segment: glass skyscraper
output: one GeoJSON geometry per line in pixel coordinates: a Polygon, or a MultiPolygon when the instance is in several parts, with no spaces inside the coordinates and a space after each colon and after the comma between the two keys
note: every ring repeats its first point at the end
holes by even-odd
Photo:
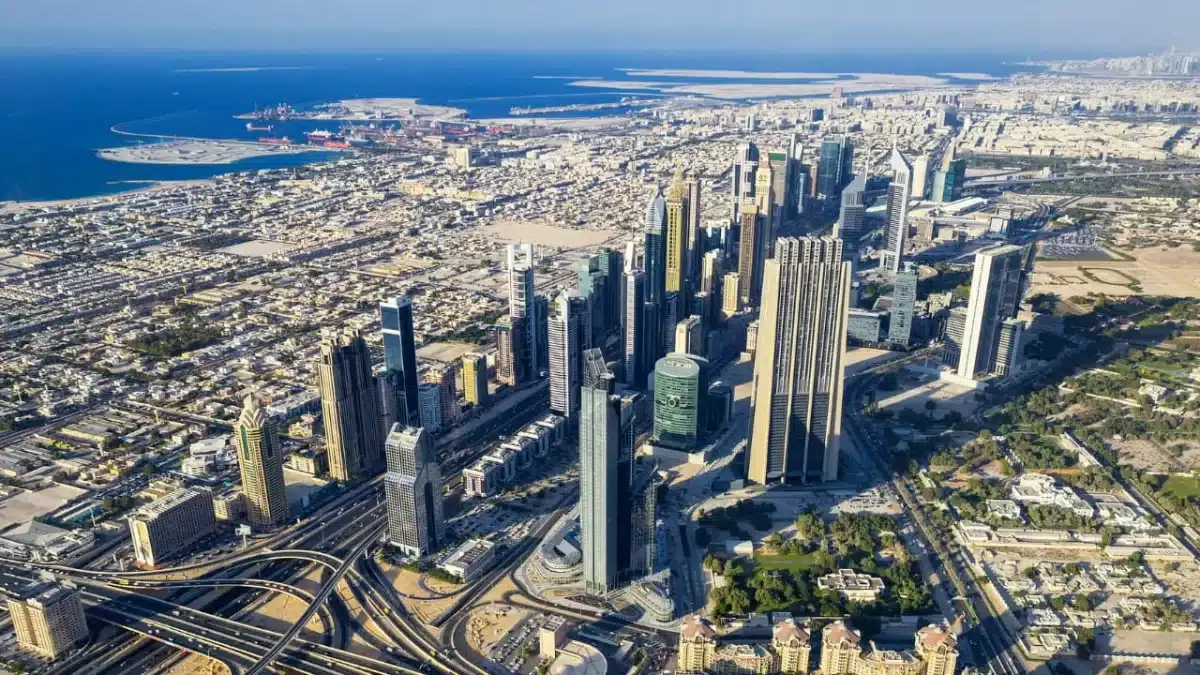
{"type": "Polygon", "coordinates": [[[380,303],[380,311],[385,360],[385,380],[390,391],[380,385],[386,411],[385,418],[392,422],[383,426],[383,434],[388,433],[392,424],[399,423],[408,426],[419,426],[417,391],[418,380],[412,306],[410,298],[400,296],[380,303]],[[402,409],[396,403],[403,404],[402,409]]]}

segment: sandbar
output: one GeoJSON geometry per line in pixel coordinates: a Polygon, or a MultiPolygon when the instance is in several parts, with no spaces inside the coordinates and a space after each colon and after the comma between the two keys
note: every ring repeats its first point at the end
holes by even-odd
{"type": "Polygon", "coordinates": [[[702,70],[680,69],[648,69],[626,68],[621,70],[631,77],[680,77],[703,78],[738,79],[836,79],[840,75],[833,73],[791,72],[776,72],[733,70],[702,70]]]}
{"type": "Polygon", "coordinates": [[[294,117],[304,119],[357,120],[408,120],[422,118],[460,118],[466,116],[467,110],[455,107],[420,104],[416,98],[360,98],[343,100],[318,106],[311,111],[297,113],[294,117]]]}
{"type": "Polygon", "coordinates": [[[129,163],[181,165],[225,165],[249,158],[273,155],[287,155],[326,149],[301,145],[271,145],[255,143],[228,141],[180,140],[100,149],[96,154],[105,160],[129,163]]]}
{"type": "Polygon", "coordinates": [[[959,79],[989,81],[1002,80],[1003,78],[984,73],[964,72],[947,72],[945,73],[938,73],[939,76],[959,79]]]}
{"type": "Polygon", "coordinates": [[[872,73],[853,73],[853,79],[835,79],[798,83],[772,83],[752,82],[730,83],[654,83],[613,80],[583,80],[571,82],[572,86],[644,91],[649,90],[671,95],[683,95],[692,94],[724,99],[735,99],[831,95],[836,88],[845,93],[859,93],[902,89],[906,90],[947,86],[948,82],[943,78],[915,75],[903,75],[872,73]]]}

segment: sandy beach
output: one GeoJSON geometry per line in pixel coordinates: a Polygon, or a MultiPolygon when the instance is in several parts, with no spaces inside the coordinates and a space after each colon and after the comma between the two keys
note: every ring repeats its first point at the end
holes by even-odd
{"type": "Polygon", "coordinates": [[[679,77],[702,78],[741,79],[834,79],[840,76],[834,73],[791,72],[773,72],[734,70],[702,70],[680,69],[643,69],[630,68],[621,70],[631,77],[679,77]]]}
{"type": "Polygon", "coordinates": [[[197,180],[163,181],[146,181],[143,187],[129,190],[109,195],[91,196],[59,200],[27,201],[0,201],[0,214],[13,213],[18,213],[25,210],[73,205],[84,205],[108,201],[120,196],[124,196],[136,193],[151,193],[159,191],[197,186],[208,184],[212,180],[204,179],[197,180]]]}

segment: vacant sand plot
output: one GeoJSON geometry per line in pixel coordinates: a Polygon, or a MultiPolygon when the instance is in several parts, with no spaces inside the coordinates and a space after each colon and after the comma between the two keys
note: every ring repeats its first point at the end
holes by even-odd
{"type": "Polygon", "coordinates": [[[1148,471],[1158,473],[1171,472],[1179,469],[1179,463],[1161,450],[1157,444],[1149,440],[1126,439],[1120,440],[1107,439],[1105,444],[1118,453],[1119,463],[1124,466],[1132,466],[1144,471],[1148,471]]]}
{"type": "Polygon", "coordinates": [[[1069,261],[1037,260],[1031,280],[1030,294],[1045,292],[1056,293],[1064,297],[1094,293],[1114,295],[1130,294],[1129,285],[1132,279],[1141,284],[1141,294],[1181,297],[1194,297],[1200,295],[1200,253],[1181,247],[1176,249],[1140,249],[1131,253],[1138,259],[1133,261],[1113,260],[1100,263],[1093,261],[1069,261]]]}
{"type": "Polygon", "coordinates": [[[221,662],[199,654],[189,653],[181,660],[166,671],[164,675],[227,675],[230,671],[228,666],[221,662]]]}
{"type": "Polygon", "coordinates": [[[468,645],[479,654],[484,655],[521,621],[531,614],[528,610],[508,605],[494,605],[477,610],[470,615],[466,629],[468,645]]]}
{"type": "Polygon", "coordinates": [[[498,243],[530,243],[540,246],[575,248],[602,245],[617,235],[612,232],[566,228],[541,223],[510,221],[482,228],[481,233],[492,238],[498,243]]]}

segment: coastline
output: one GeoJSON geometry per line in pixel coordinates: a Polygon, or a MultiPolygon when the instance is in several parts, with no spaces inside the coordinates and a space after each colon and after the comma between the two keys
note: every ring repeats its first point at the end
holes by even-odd
{"type": "Polygon", "coordinates": [[[138,193],[151,193],[178,188],[189,187],[211,184],[213,179],[208,179],[141,181],[115,181],[109,184],[137,184],[143,186],[135,188],[105,194],[54,200],[28,201],[6,201],[0,200],[0,214],[17,213],[31,209],[70,206],[79,206],[106,201],[113,198],[128,196],[138,193]]]}

